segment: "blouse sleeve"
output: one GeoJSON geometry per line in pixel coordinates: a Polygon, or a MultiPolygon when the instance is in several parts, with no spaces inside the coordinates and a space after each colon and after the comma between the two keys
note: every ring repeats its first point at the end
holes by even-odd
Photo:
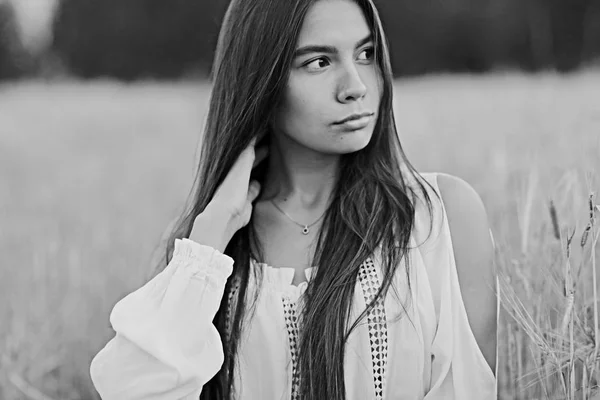
{"type": "Polygon", "coordinates": [[[187,239],[176,239],[173,256],[166,268],[142,287],[126,296],[115,305],[110,316],[110,322],[116,334],[91,361],[90,372],[94,386],[104,400],[121,399],[167,400],[174,399],[198,399],[203,386],[219,371],[224,359],[220,336],[212,322],[220,304],[227,278],[232,273],[233,259],[210,247],[199,244],[187,239]]]}
{"type": "Polygon", "coordinates": [[[495,371],[490,368],[481,351],[470,327],[466,310],[462,298],[447,217],[442,203],[440,212],[443,216],[439,233],[434,248],[429,256],[438,273],[435,279],[439,296],[436,300],[439,308],[437,329],[432,344],[432,360],[430,389],[425,396],[423,400],[454,400],[469,399],[492,400],[497,399],[497,383],[495,371]]]}

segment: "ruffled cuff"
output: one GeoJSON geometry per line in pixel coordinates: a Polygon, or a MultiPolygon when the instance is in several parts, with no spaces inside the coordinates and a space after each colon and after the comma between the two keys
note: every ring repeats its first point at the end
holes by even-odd
{"type": "Polygon", "coordinates": [[[222,280],[225,280],[232,274],[234,261],[233,259],[210,246],[200,244],[186,238],[181,239],[176,239],[175,242],[172,262],[184,267],[193,268],[192,276],[202,278],[209,276],[222,280]]]}
{"type": "Polygon", "coordinates": [[[219,369],[223,359],[222,349],[219,334],[211,323],[221,302],[227,278],[232,274],[234,260],[209,246],[201,245],[188,239],[176,239],[173,256],[166,268],[143,286],[120,300],[111,311],[110,321],[115,331],[173,371],[169,385],[177,385],[189,379],[196,379],[201,371],[202,380],[208,380],[219,369]]]}

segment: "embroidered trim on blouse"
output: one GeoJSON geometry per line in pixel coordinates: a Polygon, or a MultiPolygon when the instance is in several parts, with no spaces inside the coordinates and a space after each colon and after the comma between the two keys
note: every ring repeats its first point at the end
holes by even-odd
{"type": "MultiPolygon", "coordinates": [[[[388,348],[387,335],[387,325],[383,298],[381,297],[367,315],[372,361],[375,396],[376,400],[382,400],[386,383],[385,380],[385,370],[387,363],[388,348]]],[[[359,278],[367,306],[375,297],[380,285],[379,279],[373,262],[369,257],[362,265],[359,271],[359,278]]]]}
{"type": "MultiPolygon", "coordinates": [[[[375,399],[382,400],[386,384],[385,379],[385,373],[388,353],[387,326],[384,303],[383,299],[379,299],[372,310],[367,314],[368,329],[370,342],[375,399]]],[[[299,393],[300,377],[298,363],[299,332],[296,305],[288,296],[282,295],[282,302],[286,327],[288,335],[292,367],[291,400],[299,400],[299,393]]],[[[378,275],[373,261],[369,258],[359,268],[359,279],[366,304],[372,302],[380,286],[378,275]]],[[[230,334],[232,327],[233,317],[232,313],[234,309],[237,297],[236,295],[240,284],[239,279],[235,279],[228,294],[228,300],[226,326],[227,333],[230,334]]]]}
{"type": "Polygon", "coordinates": [[[282,298],[284,314],[288,335],[292,366],[292,384],[291,399],[295,400],[299,399],[299,384],[298,355],[298,324],[295,305],[288,297],[284,296],[282,298]]]}
{"type": "Polygon", "coordinates": [[[227,295],[227,304],[225,324],[225,329],[226,333],[227,341],[229,341],[231,334],[233,322],[234,315],[233,315],[235,308],[237,304],[237,296],[239,289],[240,284],[240,280],[238,276],[231,279],[233,279],[231,287],[227,295]]]}

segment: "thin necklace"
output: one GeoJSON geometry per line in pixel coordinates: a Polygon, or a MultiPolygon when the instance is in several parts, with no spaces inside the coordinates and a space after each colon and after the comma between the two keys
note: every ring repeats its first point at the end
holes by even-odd
{"type": "Polygon", "coordinates": [[[309,225],[301,224],[297,222],[291,217],[283,210],[272,200],[270,200],[273,205],[281,212],[293,222],[297,225],[303,228],[302,231],[303,235],[308,235],[310,231],[309,227],[311,227],[321,220],[325,214],[325,211],[316,221],[309,225]]]}

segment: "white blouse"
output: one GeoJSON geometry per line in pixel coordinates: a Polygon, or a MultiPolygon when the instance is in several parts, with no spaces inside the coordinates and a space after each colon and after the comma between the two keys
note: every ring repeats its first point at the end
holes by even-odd
{"type": "MultiPolygon", "coordinates": [[[[384,301],[380,301],[351,334],[346,345],[344,367],[347,400],[415,400],[479,400],[496,399],[497,381],[478,346],[469,324],[460,289],[449,228],[444,207],[426,184],[433,204],[433,230],[429,239],[430,218],[426,205],[420,201],[416,205],[415,225],[410,240],[410,278],[400,267],[394,281],[395,290],[390,289],[384,301]],[[408,291],[407,279],[412,281],[408,291]]],[[[185,239],[177,239],[172,260],[164,270],[146,284],[118,302],[109,317],[116,334],[92,360],[90,371],[94,385],[104,400],[198,399],[203,386],[218,372],[224,360],[220,335],[212,323],[223,295],[226,281],[232,272],[233,259],[210,247],[185,239]]],[[[234,383],[237,399],[262,400],[296,399],[298,386],[297,355],[298,326],[296,316],[298,302],[316,268],[305,270],[308,281],[296,286],[292,285],[294,269],[273,267],[251,260],[251,268],[263,268],[262,290],[253,319],[243,333],[234,383]]],[[[378,253],[361,265],[351,312],[352,323],[377,291],[382,278],[378,253]]],[[[423,177],[439,192],[436,173],[424,173],[423,177]]],[[[251,277],[249,289],[257,287],[251,277]]]]}

